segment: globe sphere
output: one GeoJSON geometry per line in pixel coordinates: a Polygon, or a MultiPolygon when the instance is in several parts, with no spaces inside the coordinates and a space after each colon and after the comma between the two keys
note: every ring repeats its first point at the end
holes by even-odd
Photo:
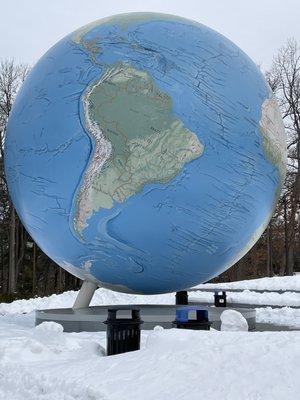
{"type": "Polygon", "coordinates": [[[232,42],[206,26],[175,16],[152,13],[132,13],[117,15],[91,23],[65,37],[47,52],[33,68],[16,99],[8,124],[5,153],[6,175],[11,196],[17,211],[27,230],[44,252],[63,268],[80,278],[114,290],[131,293],[154,294],[181,290],[209,280],[232,266],[254,245],[268,224],[285,177],[286,149],[282,119],[275,99],[263,76],[254,63],[232,42]]]}

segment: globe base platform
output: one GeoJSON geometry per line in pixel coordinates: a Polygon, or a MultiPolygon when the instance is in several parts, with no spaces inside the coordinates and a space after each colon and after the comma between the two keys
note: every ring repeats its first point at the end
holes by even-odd
{"type": "MultiPolygon", "coordinates": [[[[108,309],[120,309],[120,318],[130,318],[130,309],[140,309],[141,314],[141,318],[144,322],[142,328],[144,330],[150,330],[159,325],[165,328],[172,328],[172,321],[174,321],[176,311],[180,306],[176,305],[146,304],[134,304],[132,305],[112,305],[93,306],[77,309],[70,308],[60,309],[38,310],[36,312],[35,324],[38,325],[43,322],[49,321],[53,321],[62,325],[65,332],[98,331],[105,331],[106,329],[104,322],[107,318],[108,309]]],[[[200,302],[191,301],[188,305],[198,305],[208,311],[208,316],[213,328],[219,330],[221,325],[220,316],[225,308],[205,305],[200,302]]],[[[247,308],[237,308],[225,307],[228,309],[233,309],[240,312],[246,319],[250,330],[256,330],[256,313],[255,309],[247,308]]]]}

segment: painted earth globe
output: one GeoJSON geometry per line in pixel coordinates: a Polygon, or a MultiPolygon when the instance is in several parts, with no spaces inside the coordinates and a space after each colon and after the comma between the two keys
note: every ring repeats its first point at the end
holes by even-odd
{"type": "Polygon", "coordinates": [[[10,193],[17,211],[27,230],[44,252],[63,268],[80,278],[114,290],[131,293],[154,294],[181,290],[209,280],[233,265],[254,245],[266,227],[272,214],[285,176],[286,152],[284,128],[279,110],[270,88],[254,63],[232,42],[204,25],[175,16],[152,13],[130,13],[99,20],[83,27],[62,39],[44,55],[31,71],[16,99],[8,124],[5,153],[6,173],[10,193]]]}

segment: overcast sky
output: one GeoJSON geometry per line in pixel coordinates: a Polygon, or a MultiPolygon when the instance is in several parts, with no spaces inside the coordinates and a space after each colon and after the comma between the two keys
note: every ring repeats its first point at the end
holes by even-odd
{"type": "Polygon", "coordinates": [[[300,0],[155,0],[13,0],[0,0],[1,19],[0,28],[0,59],[11,58],[24,63],[34,64],[50,47],[67,34],[85,24],[97,19],[118,13],[134,11],[148,11],[170,13],[193,19],[206,25],[225,35],[240,47],[257,63],[261,64],[263,70],[268,68],[276,51],[290,37],[295,37],[300,43],[300,0]]]}

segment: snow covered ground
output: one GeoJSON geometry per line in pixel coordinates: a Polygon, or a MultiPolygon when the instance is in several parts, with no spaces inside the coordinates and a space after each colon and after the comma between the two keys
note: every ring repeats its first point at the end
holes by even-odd
{"type": "MultiPolygon", "coordinates": [[[[67,292],[61,295],[18,301],[8,304],[0,304],[0,400],[76,400],[197,400],[201,399],[210,400],[221,399],[232,400],[298,400],[300,390],[300,331],[280,332],[232,332],[165,330],[157,328],[153,331],[142,331],[142,347],[141,351],[108,357],[104,356],[105,340],[105,332],[64,333],[60,325],[49,322],[34,328],[34,309],[41,308],[70,307],[73,303],[77,292],[67,292]]],[[[159,303],[174,304],[174,294],[155,296],[136,296],[121,294],[99,289],[93,300],[94,304],[159,303]]],[[[273,310],[269,308],[258,309],[258,319],[296,327],[300,320],[299,310],[287,308],[273,310]]],[[[295,289],[299,282],[298,277],[265,280],[263,289],[275,284],[283,290],[287,285],[290,290],[295,289]]],[[[293,296],[288,296],[284,299],[287,304],[297,301],[293,296]]],[[[244,291],[243,296],[253,295],[244,291]]],[[[253,281],[248,281],[248,285],[253,285],[253,281]]],[[[258,280],[255,285],[263,285],[258,280]]],[[[197,291],[192,297],[198,296],[197,291]]]]}
{"type": "Polygon", "coordinates": [[[248,280],[226,283],[212,284],[198,285],[197,288],[203,287],[208,288],[221,287],[225,289],[230,289],[238,288],[252,290],[300,290],[300,274],[290,277],[291,276],[280,277],[264,278],[248,280]]]}
{"type": "MultiPolygon", "coordinates": [[[[257,309],[257,322],[271,323],[288,326],[300,329],[300,309],[292,309],[289,306],[300,306],[300,294],[287,292],[282,294],[274,293],[258,293],[252,292],[248,289],[257,289],[280,290],[287,288],[286,290],[300,290],[300,275],[290,277],[281,277],[267,278],[214,285],[205,284],[205,288],[216,287],[232,288],[236,287],[245,289],[245,291],[240,293],[227,293],[228,300],[232,302],[238,302],[252,304],[262,304],[288,306],[282,309],[273,309],[269,307],[257,309]]],[[[69,291],[62,294],[39,298],[35,298],[28,300],[18,300],[11,303],[0,303],[0,315],[11,315],[25,313],[29,313],[37,309],[61,308],[72,307],[78,292],[73,291],[69,291]]],[[[156,295],[152,296],[132,295],[114,292],[104,289],[98,289],[93,298],[91,305],[114,304],[174,304],[175,294],[156,295]]],[[[205,292],[194,292],[190,295],[190,299],[207,302],[208,301],[213,302],[213,293],[205,292]]]]}

